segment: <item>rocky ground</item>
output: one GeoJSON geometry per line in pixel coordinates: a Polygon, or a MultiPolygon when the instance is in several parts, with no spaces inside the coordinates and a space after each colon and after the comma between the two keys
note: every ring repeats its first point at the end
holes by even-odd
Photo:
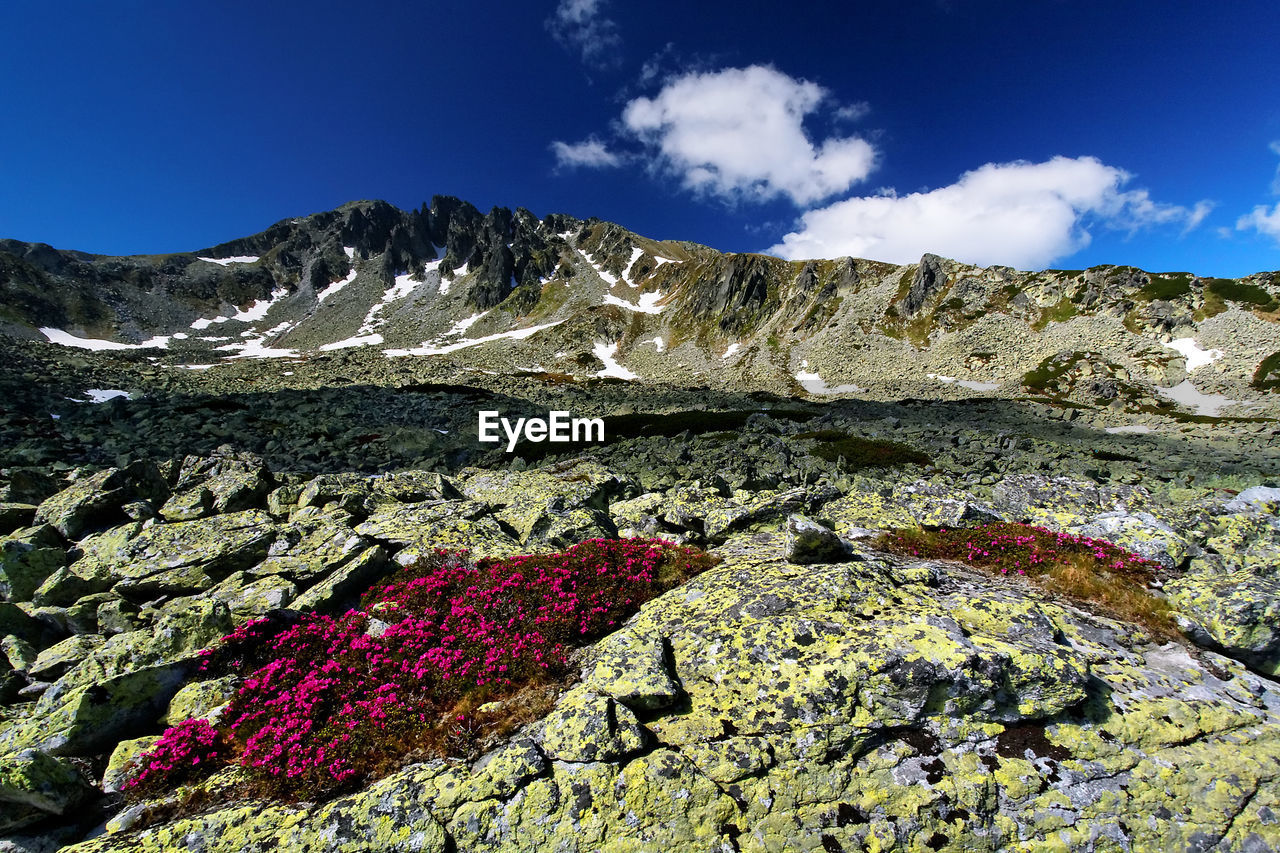
{"type": "MultiPolygon", "coordinates": [[[[234,363],[207,372],[172,369],[131,352],[89,355],[32,342],[5,341],[0,425],[0,850],[497,850],[1272,850],[1280,845],[1280,445],[1274,421],[1148,417],[1149,434],[1110,434],[1127,416],[1062,400],[846,400],[714,387],[490,374],[443,358],[395,362],[337,353],[289,366],[234,363]],[[220,800],[203,813],[174,818],[172,801],[123,802],[127,765],[169,724],[218,713],[235,680],[199,680],[196,654],[244,621],[276,611],[334,611],[392,568],[438,546],[496,555],[560,549],[589,537],[658,536],[713,549],[723,564],[645,606],[624,628],[590,649],[577,684],[560,696],[550,714],[472,764],[445,759],[411,765],[365,790],[323,804],[220,800]],[[1024,521],[1116,543],[1161,564],[1153,590],[1170,602],[1184,637],[1163,643],[1101,611],[961,564],[890,556],[871,547],[873,530],[974,525],[994,520],[1024,521]],[[558,408],[607,419],[604,445],[523,445],[512,455],[476,442],[476,412],[484,407],[514,418],[558,408]],[[798,541],[796,515],[834,532],[842,545],[816,558],[798,541]],[[861,453],[858,439],[907,445],[884,467],[861,453]],[[132,397],[87,403],[92,389],[122,389],[132,397]]],[[[207,785],[235,792],[230,770],[207,785]]]]}

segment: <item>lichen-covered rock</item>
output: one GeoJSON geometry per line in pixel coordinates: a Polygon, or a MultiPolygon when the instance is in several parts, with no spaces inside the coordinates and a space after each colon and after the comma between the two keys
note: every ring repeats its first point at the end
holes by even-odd
{"type": "Polygon", "coordinates": [[[833,530],[804,516],[792,515],[787,520],[784,554],[789,563],[802,564],[838,562],[849,558],[852,552],[850,545],[841,539],[833,530]]]}
{"type": "Polygon", "coordinates": [[[346,564],[299,596],[290,604],[294,609],[304,612],[331,612],[362,592],[388,569],[388,560],[385,550],[379,544],[368,548],[346,564]]]}
{"type": "Polygon", "coordinates": [[[1010,474],[1003,477],[992,489],[994,503],[1013,520],[1022,521],[1061,530],[1100,513],[1122,510],[1131,512],[1146,510],[1154,504],[1149,492],[1140,486],[1107,484],[1067,477],[1048,477],[1036,474],[1010,474]]]}
{"type": "MultiPolygon", "coordinates": [[[[167,574],[171,579],[167,584],[176,590],[188,585],[205,588],[234,571],[249,568],[265,558],[278,529],[269,516],[258,510],[248,510],[199,520],[152,525],[144,528],[131,537],[120,537],[100,543],[70,567],[78,575],[138,581],[167,574]]],[[[144,586],[135,592],[135,596],[157,591],[144,586]]]]}
{"type": "Polygon", "coordinates": [[[467,498],[499,507],[496,517],[514,530],[520,543],[569,541],[568,535],[576,526],[593,535],[610,532],[613,526],[606,513],[608,497],[619,488],[619,479],[597,463],[583,460],[574,461],[527,471],[477,471],[471,468],[463,472],[459,488],[467,498]]]}
{"type": "Polygon", "coordinates": [[[372,539],[403,547],[394,557],[398,563],[407,564],[422,555],[431,553],[437,549],[469,551],[473,556],[507,556],[520,552],[520,546],[489,513],[491,509],[489,504],[467,500],[435,500],[417,503],[380,505],[371,513],[366,521],[355,528],[356,532],[372,539]]]}
{"type": "Polygon", "coordinates": [[[669,533],[662,524],[660,518],[666,495],[658,492],[650,492],[629,500],[611,502],[609,506],[610,517],[620,536],[640,536],[657,537],[669,533]]]}
{"type": "Polygon", "coordinates": [[[641,750],[647,743],[647,734],[630,709],[609,697],[597,694],[584,686],[569,691],[540,725],[537,740],[542,751],[552,759],[571,762],[613,761],[641,750]]]}
{"type": "Polygon", "coordinates": [[[237,453],[225,445],[210,457],[188,456],[183,460],[173,494],[158,512],[168,521],[193,520],[211,515],[236,512],[261,507],[273,484],[271,475],[261,459],[251,454],[237,453]]]}
{"type": "Polygon", "coordinates": [[[321,515],[316,517],[293,521],[280,527],[276,539],[270,547],[266,559],[250,570],[250,574],[258,576],[279,575],[296,582],[307,584],[325,576],[363,551],[372,543],[332,516],[321,515]]]}
{"type": "Polygon", "coordinates": [[[237,677],[232,674],[220,678],[194,682],[185,686],[175,694],[161,720],[166,726],[173,726],[190,719],[209,716],[212,712],[224,705],[233,697],[236,689],[237,677]]]}
{"type": "Polygon", "coordinates": [[[119,739],[143,733],[138,730],[153,726],[194,666],[196,653],[230,631],[234,625],[226,604],[206,599],[172,602],[162,610],[151,629],[114,635],[73,666],[42,694],[28,714],[0,733],[0,752],[34,746],[58,755],[84,755],[111,748],[119,739]]]}
{"type": "Polygon", "coordinates": [[[13,635],[29,642],[36,642],[47,633],[46,628],[37,620],[20,607],[8,602],[0,602],[0,636],[6,636],[13,635]]]}
{"type": "Polygon", "coordinates": [[[598,643],[593,650],[590,662],[583,670],[582,681],[587,688],[599,694],[608,696],[636,710],[653,711],[669,707],[677,702],[684,693],[673,678],[668,662],[669,650],[663,637],[638,636],[624,630],[610,635],[598,643]]]}
{"type": "Polygon", "coordinates": [[[368,479],[372,497],[376,499],[388,499],[402,503],[415,503],[429,500],[452,499],[462,498],[461,494],[450,478],[437,472],[427,471],[402,471],[378,475],[368,479]]]}
{"type": "Polygon", "coordinates": [[[257,850],[682,851],[892,850],[1275,849],[1280,842],[1280,691],[1232,659],[1204,652],[1198,661],[1177,645],[1156,646],[1137,629],[1044,599],[1017,580],[976,574],[957,565],[889,558],[856,544],[860,561],[793,566],[785,562],[780,531],[734,536],[719,550],[726,562],[656,599],[586,657],[582,682],[561,696],[547,718],[469,767],[440,761],[411,765],[359,792],[321,806],[236,803],[203,815],[112,834],[77,846],[76,851],[257,850]]]}
{"type": "Polygon", "coordinates": [[[308,482],[301,490],[297,503],[300,508],[315,507],[319,508],[334,507],[356,515],[363,515],[366,500],[372,492],[368,479],[356,473],[323,474],[308,482]]]}
{"type": "Polygon", "coordinates": [[[1083,523],[1069,528],[1075,534],[1107,541],[1169,568],[1179,567],[1187,557],[1200,552],[1174,529],[1151,514],[1142,512],[1132,514],[1126,511],[1114,511],[1093,516],[1083,523]]]}
{"type": "Polygon", "coordinates": [[[67,564],[67,553],[53,535],[53,527],[45,526],[18,530],[0,540],[0,597],[10,601],[30,601],[34,592],[52,574],[67,564]]]}
{"type": "Polygon", "coordinates": [[[38,658],[39,653],[32,644],[14,635],[7,635],[0,642],[0,649],[11,668],[19,672],[26,672],[33,666],[38,658]]]}
{"type": "Polygon", "coordinates": [[[116,793],[122,790],[127,783],[138,775],[140,769],[135,763],[139,757],[153,748],[160,739],[160,735],[149,735],[138,738],[123,740],[115,747],[110,756],[100,784],[101,790],[105,793],[116,793]]]}
{"type": "Polygon", "coordinates": [[[38,607],[66,607],[87,596],[105,592],[114,585],[114,578],[104,571],[100,571],[89,574],[85,570],[93,571],[91,566],[59,568],[49,575],[31,595],[31,602],[38,607]]]}
{"type": "Polygon", "coordinates": [[[299,596],[299,586],[279,576],[269,576],[255,579],[253,575],[246,572],[238,572],[228,577],[208,594],[215,599],[226,602],[236,622],[240,623],[266,615],[270,611],[287,607],[299,596]]]}
{"type": "Polygon", "coordinates": [[[1193,637],[1200,635],[1212,646],[1220,647],[1227,653],[1273,675],[1280,673],[1280,578],[1261,577],[1247,570],[1230,571],[1191,571],[1169,583],[1166,589],[1170,602],[1190,624],[1185,626],[1193,637]]]}
{"type": "Polygon", "coordinates": [[[91,787],[87,781],[69,764],[43,752],[31,749],[0,757],[0,832],[9,832],[32,824],[49,815],[61,815],[88,797],[91,787]]]}
{"type": "Polygon", "coordinates": [[[857,478],[845,495],[826,504],[822,509],[822,515],[838,525],[840,529],[852,527],[881,530],[916,526],[916,519],[907,509],[893,499],[892,489],[862,478],[857,478]]]}
{"type": "Polygon", "coordinates": [[[79,480],[39,504],[35,516],[36,523],[48,523],[69,539],[77,539],[87,528],[120,519],[124,514],[120,511],[125,504],[136,499],[162,499],[167,493],[167,486],[154,464],[147,462],[137,462],[123,469],[110,468],[79,480]]]}
{"type": "Polygon", "coordinates": [[[36,506],[31,504],[6,502],[0,501],[0,533],[6,534],[30,525],[34,519],[36,506]]]}
{"type": "Polygon", "coordinates": [[[34,678],[42,680],[54,680],[69,669],[83,660],[91,653],[105,644],[105,639],[96,635],[72,636],[42,651],[26,671],[34,678]]]}

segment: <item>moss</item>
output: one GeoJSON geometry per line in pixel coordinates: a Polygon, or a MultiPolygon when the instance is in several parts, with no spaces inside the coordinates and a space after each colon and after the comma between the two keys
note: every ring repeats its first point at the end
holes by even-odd
{"type": "Polygon", "coordinates": [[[1252,378],[1251,386],[1259,390],[1274,390],[1280,387],[1280,352],[1276,352],[1267,357],[1260,362],[1252,378]]]}
{"type": "Polygon", "coordinates": [[[1154,273],[1149,275],[1148,282],[1136,293],[1136,298],[1143,301],[1164,300],[1174,300],[1189,295],[1192,290],[1192,274],[1184,272],[1176,273],[1154,273]]]}
{"type": "Polygon", "coordinates": [[[1225,301],[1243,303],[1259,307],[1265,310],[1274,310],[1278,307],[1277,300],[1263,288],[1235,280],[1214,278],[1206,281],[1206,293],[1214,295],[1225,301]]]}
{"type": "Polygon", "coordinates": [[[1052,322],[1065,322],[1078,314],[1077,305],[1068,298],[1062,298],[1058,303],[1043,310],[1039,317],[1032,324],[1033,331],[1041,331],[1052,322]]]}
{"type": "Polygon", "coordinates": [[[1085,358],[1086,354],[1080,351],[1068,354],[1059,354],[1045,359],[1036,367],[1024,374],[1022,381],[1023,386],[1033,393],[1046,393],[1049,386],[1054,384],[1080,361],[1085,358]]]}

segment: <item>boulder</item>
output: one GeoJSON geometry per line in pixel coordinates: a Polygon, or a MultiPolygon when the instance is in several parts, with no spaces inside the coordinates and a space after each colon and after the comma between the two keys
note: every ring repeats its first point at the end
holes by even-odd
{"type": "Polygon", "coordinates": [[[31,525],[35,517],[36,505],[22,503],[0,502],[0,534],[10,533],[16,530],[31,525]]]}
{"type": "Polygon", "coordinates": [[[535,740],[546,755],[552,759],[571,762],[614,761],[643,749],[648,741],[648,734],[630,709],[611,698],[597,694],[583,686],[572,690],[559,701],[556,707],[541,723],[535,740]]]}
{"type": "Polygon", "coordinates": [[[109,757],[100,786],[103,792],[108,794],[121,792],[127,783],[137,775],[139,769],[135,763],[139,757],[154,747],[160,739],[160,735],[149,735],[138,738],[124,740],[117,744],[109,757]]]}
{"type": "Polygon", "coordinates": [[[1280,578],[1261,577],[1247,570],[1223,571],[1207,567],[1191,572],[1167,584],[1166,590],[1170,603],[1180,615],[1184,632],[1203,645],[1219,649],[1270,675],[1280,675],[1280,578]]]}
{"type": "Polygon", "coordinates": [[[67,564],[67,551],[59,545],[37,545],[42,537],[30,533],[29,527],[24,535],[22,531],[0,540],[0,596],[9,601],[31,601],[34,593],[48,577],[67,564]]]}
{"type": "Polygon", "coordinates": [[[222,678],[193,682],[185,686],[175,694],[161,722],[168,726],[175,726],[182,722],[191,719],[211,716],[213,712],[225,705],[235,695],[238,676],[229,675],[222,678]]]}
{"type": "Polygon", "coordinates": [[[0,812],[0,832],[6,833],[33,824],[50,815],[63,815],[90,796],[92,788],[76,769],[66,762],[38,750],[29,749],[0,757],[0,802],[4,807],[0,812]]]}
{"type": "Polygon", "coordinates": [[[852,555],[852,546],[843,540],[830,528],[801,515],[792,515],[787,520],[784,554],[789,563],[804,564],[838,562],[850,559],[852,555]]]}
{"type": "Polygon", "coordinates": [[[1067,528],[1076,535],[1105,540],[1170,569],[1178,567],[1189,557],[1200,553],[1200,549],[1168,525],[1149,513],[1144,512],[1132,513],[1122,510],[1094,515],[1081,524],[1067,528]]]}
{"type": "Polygon", "coordinates": [[[235,571],[249,568],[264,559],[277,534],[277,524],[261,510],[248,510],[194,521],[154,524],[126,536],[127,531],[108,531],[105,539],[93,541],[83,557],[71,565],[72,572],[83,577],[104,577],[137,582],[161,576],[158,587],[132,585],[134,594],[126,597],[143,600],[157,592],[164,591],[170,594],[183,590],[207,589],[214,582],[235,571]]]}
{"type": "Polygon", "coordinates": [[[36,523],[48,523],[69,539],[76,539],[88,528],[123,519],[122,507],[134,499],[161,500],[167,493],[167,486],[155,465],[147,462],[137,462],[123,469],[109,468],[79,480],[39,504],[35,517],[36,523]]]}

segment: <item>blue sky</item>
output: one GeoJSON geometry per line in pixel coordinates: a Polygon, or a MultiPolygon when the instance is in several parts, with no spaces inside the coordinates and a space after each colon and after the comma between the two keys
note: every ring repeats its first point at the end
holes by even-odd
{"type": "Polygon", "coordinates": [[[726,251],[767,251],[790,257],[853,255],[906,263],[927,250],[981,264],[1074,268],[1109,262],[1227,277],[1280,268],[1280,4],[1267,0],[1212,4],[1174,0],[920,0],[826,3],[563,0],[467,3],[198,0],[9,0],[0,39],[0,90],[7,118],[0,139],[0,235],[107,254],[193,250],[261,230],[276,221],[371,197],[413,208],[436,194],[458,195],[484,209],[498,205],[613,220],[649,237],[693,240],[726,251]]]}

